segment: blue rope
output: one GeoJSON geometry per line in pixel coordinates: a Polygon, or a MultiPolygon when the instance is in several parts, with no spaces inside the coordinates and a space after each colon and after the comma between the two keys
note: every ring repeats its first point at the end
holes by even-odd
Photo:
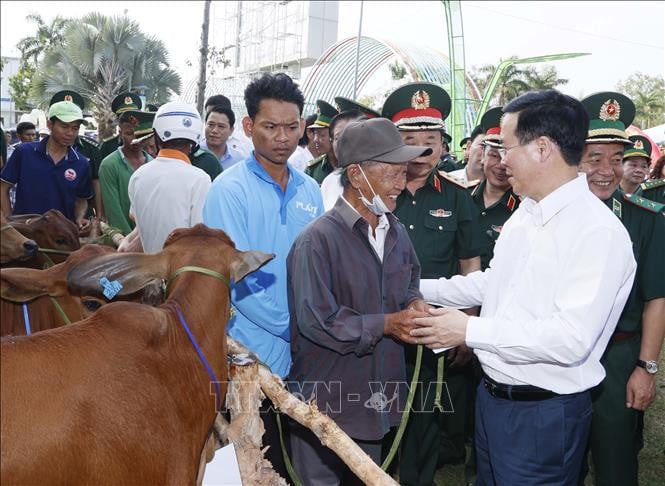
{"type": "Polygon", "coordinates": [[[32,334],[31,331],[30,321],[28,311],[27,304],[23,302],[23,310],[24,320],[26,331],[26,335],[30,336],[32,334]]]}
{"type": "Polygon", "coordinates": [[[203,353],[196,341],[187,324],[178,306],[176,304],[176,311],[178,315],[180,321],[196,351],[204,365],[214,385],[217,398],[217,403],[216,410],[220,409],[217,407],[221,407],[221,395],[218,382],[214,373],[203,353]]]}

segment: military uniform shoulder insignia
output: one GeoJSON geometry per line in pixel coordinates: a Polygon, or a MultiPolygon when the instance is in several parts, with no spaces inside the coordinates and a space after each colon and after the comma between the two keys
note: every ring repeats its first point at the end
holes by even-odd
{"type": "Polygon", "coordinates": [[[650,180],[643,183],[640,186],[642,190],[648,190],[660,187],[665,186],[665,178],[661,178],[663,179],[650,180]]]}
{"type": "Polygon", "coordinates": [[[515,207],[517,206],[518,202],[517,198],[512,194],[511,194],[506,202],[506,205],[511,212],[514,211],[515,207]]]}
{"type": "Polygon", "coordinates": [[[314,159],[308,163],[308,167],[311,167],[316,165],[323,161],[325,154],[314,159]]]}
{"type": "Polygon", "coordinates": [[[665,209],[665,205],[646,199],[642,197],[631,194],[624,194],[623,199],[637,206],[654,213],[660,213],[665,209]]]}
{"type": "Polygon", "coordinates": [[[463,189],[467,189],[469,186],[462,180],[456,178],[452,176],[448,173],[444,171],[438,171],[439,176],[443,179],[463,189]]]}

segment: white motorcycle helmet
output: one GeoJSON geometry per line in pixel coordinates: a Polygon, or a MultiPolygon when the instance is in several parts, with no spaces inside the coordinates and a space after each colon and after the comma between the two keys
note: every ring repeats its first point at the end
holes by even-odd
{"type": "Polygon", "coordinates": [[[155,115],[153,127],[157,135],[162,142],[179,139],[186,139],[198,145],[200,141],[202,132],[202,123],[201,118],[195,107],[186,103],[174,101],[166,103],[159,108],[155,115]]]}

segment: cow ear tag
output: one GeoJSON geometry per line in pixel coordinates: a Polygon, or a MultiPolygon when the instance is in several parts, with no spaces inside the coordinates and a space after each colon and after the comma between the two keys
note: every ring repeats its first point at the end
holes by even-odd
{"type": "Polygon", "coordinates": [[[111,300],[118,294],[123,287],[121,283],[117,280],[113,281],[109,281],[106,277],[102,277],[99,282],[103,290],[103,294],[106,299],[111,300]]]}

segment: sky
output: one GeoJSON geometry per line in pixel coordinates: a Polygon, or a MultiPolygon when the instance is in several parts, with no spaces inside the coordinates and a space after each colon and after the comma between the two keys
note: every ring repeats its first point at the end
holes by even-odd
{"type": "MultiPolygon", "coordinates": [[[[501,59],[514,55],[522,57],[568,52],[589,52],[591,56],[554,62],[560,75],[570,80],[561,90],[578,98],[597,91],[615,89],[617,82],[636,72],[662,76],[665,72],[665,2],[661,1],[589,1],[529,1],[462,1],[462,7],[466,68],[490,63],[495,64],[501,59]]],[[[58,14],[69,17],[79,17],[90,11],[97,11],[108,15],[121,14],[126,10],[128,15],[139,22],[145,32],[156,35],[164,41],[171,55],[171,62],[181,75],[184,84],[195,77],[203,9],[203,1],[132,2],[96,1],[92,2],[48,1],[4,1],[0,1],[0,50],[3,56],[19,55],[14,45],[23,37],[35,31],[24,17],[31,12],[39,12],[47,22],[58,14]]],[[[406,42],[433,46],[447,53],[444,9],[439,1],[364,1],[362,35],[388,38],[394,42],[406,42]]],[[[342,1],[339,7],[338,40],[358,33],[360,1],[342,1]]]]}

